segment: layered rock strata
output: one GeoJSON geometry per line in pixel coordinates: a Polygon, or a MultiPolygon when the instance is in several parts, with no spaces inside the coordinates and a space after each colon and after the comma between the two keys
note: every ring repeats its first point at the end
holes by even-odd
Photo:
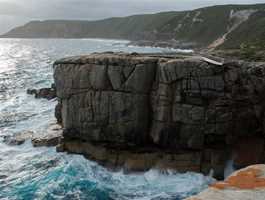
{"type": "Polygon", "coordinates": [[[106,165],[117,167],[126,166],[130,169],[144,170],[153,167],[164,166],[182,171],[191,170],[209,173],[212,168],[216,177],[222,177],[226,162],[233,153],[235,160],[245,160],[234,164],[239,167],[264,161],[264,126],[265,64],[257,63],[227,62],[223,64],[212,64],[209,60],[198,57],[182,57],[117,53],[106,53],[68,58],[57,61],[54,65],[54,75],[59,103],[56,109],[56,117],[61,121],[64,128],[64,140],[60,149],[75,153],[81,153],[106,165]],[[249,155],[254,152],[255,156],[245,156],[242,145],[247,142],[241,141],[257,141],[255,148],[247,147],[249,155]]]}

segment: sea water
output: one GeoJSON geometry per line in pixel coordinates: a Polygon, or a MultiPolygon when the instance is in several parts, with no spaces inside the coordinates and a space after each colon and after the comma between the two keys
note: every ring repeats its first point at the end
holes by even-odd
{"type": "Polygon", "coordinates": [[[17,133],[30,130],[37,134],[43,133],[51,123],[55,122],[54,114],[55,100],[36,99],[32,96],[26,94],[26,89],[33,88],[49,87],[53,80],[53,70],[52,65],[55,60],[68,56],[108,51],[144,52],[148,53],[163,52],[169,52],[173,50],[159,48],[127,46],[128,41],[93,39],[0,39],[0,199],[17,200],[26,200],[41,199],[45,200],[62,199],[66,200],[71,199],[106,200],[110,199],[119,200],[149,200],[172,199],[179,200],[201,191],[213,180],[209,177],[190,172],[183,174],[171,171],[161,173],[156,170],[135,174],[125,174],[121,172],[112,172],[79,155],[69,155],[65,153],[57,153],[55,148],[33,148],[30,141],[26,141],[22,146],[10,146],[3,143],[3,137],[17,133]]]}

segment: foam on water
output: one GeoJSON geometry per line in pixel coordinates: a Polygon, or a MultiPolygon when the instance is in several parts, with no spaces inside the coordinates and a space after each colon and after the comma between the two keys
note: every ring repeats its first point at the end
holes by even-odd
{"type": "Polygon", "coordinates": [[[8,175],[4,174],[0,171],[0,197],[3,198],[7,197],[10,199],[88,199],[122,199],[133,199],[137,200],[148,199],[181,199],[185,197],[198,192],[205,188],[212,180],[208,177],[194,173],[179,174],[174,172],[161,173],[156,170],[151,170],[145,173],[133,174],[126,175],[122,172],[111,172],[99,166],[95,163],[87,160],[81,156],[73,155],[67,155],[64,153],[56,153],[54,148],[39,148],[32,150],[31,144],[29,142],[19,147],[8,147],[3,144],[0,145],[1,153],[8,153],[1,159],[9,161],[0,163],[0,168],[5,170],[8,175]]]}
{"type": "Polygon", "coordinates": [[[97,199],[101,200],[116,199],[120,200],[131,199],[139,200],[174,199],[180,199],[200,191],[208,185],[213,180],[200,174],[192,173],[180,174],[171,171],[161,172],[155,170],[151,170],[145,173],[135,174],[124,174],[122,171],[118,172],[111,172],[96,164],[78,155],[68,155],[64,153],[57,153],[54,148],[33,148],[29,140],[21,146],[8,146],[2,142],[2,137],[6,135],[11,135],[22,131],[31,130],[35,131],[35,134],[39,134],[45,130],[54,119],[53,113],[56,101],[36,100],[31,96],[26,94],[26,88],[34,88],[47,87],[53,82],[52,73],[52,63],[57,59],[68,56],[83,54],[99,51],[157,52],[171,51],[169,49],[136,47],[127,47],[128,41],[106,40],[99,39],[67,40],[60,39],[40,40],[0,39],[0,199],[20,200],[43,199],[97,199]]]}

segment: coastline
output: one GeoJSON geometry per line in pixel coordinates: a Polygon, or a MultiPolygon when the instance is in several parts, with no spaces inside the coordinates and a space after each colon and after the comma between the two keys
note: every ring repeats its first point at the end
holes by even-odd
{"type": "Polygon", "coordinates": [[[231,155],[237,154],[238,158],[234,160],[234,166],[242,167],[262,161],[263,155],[263,138],[259,131],[263,127],[253,119],[262,120],[264,78],[255,73],[264,69],[264,63],[247,62],[226,60],[221,62],[198,56],[185,56],[158,54],[146,54],[105,52],[107,53],[96,53],[84,56],[76,56],[59,60],[54,63],[54,76],[58,99],[57,115],[62,121],[64,130],[62,143],[59,149],[72,153],[82,154],[105,165],[124,167],[128,169],[146,170],[160,165],[174,168],[181,171],[195,170],[207,174],[214,168],[214,178],[223,179],[226,162],[231,155]],[[249,149],[246,145],[246,140],[256,144],[256,148],[249,149]],[[255,156],[250,157],[245,155],[241,149],[246,149],[255,156]],[[145,159],[146,154],[151,159],[145,159]],[[253,101],[256,106],[252,108],[253,101]],[[256,82],[260,82],[258,88],[256,82]]]}

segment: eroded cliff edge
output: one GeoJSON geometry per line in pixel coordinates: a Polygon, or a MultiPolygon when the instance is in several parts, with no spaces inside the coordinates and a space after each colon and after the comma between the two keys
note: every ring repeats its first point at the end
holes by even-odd
{"type": "Polygon", "coordinates": [[[105,165],[112,167],[123,167],[128,170],[146,170],[152,167],[176,169],[180,171],[197,171],[207,174],[213,168],[216,177],[222,177],[226,161],[232,156],[237,167],[264,162],[264,130],[265,64],[258,63],[227,62],[222,65],[213,65],[198,57],[185,57],[179,58],[172,56],[144,55],[119,53],[105,53],[67,58],[57,61],[54,65],[54,77],[59,101],[56,111],[57,120],[64,126],[63,141],[59,149],[74,153],[80,153],[105,165]]]}

